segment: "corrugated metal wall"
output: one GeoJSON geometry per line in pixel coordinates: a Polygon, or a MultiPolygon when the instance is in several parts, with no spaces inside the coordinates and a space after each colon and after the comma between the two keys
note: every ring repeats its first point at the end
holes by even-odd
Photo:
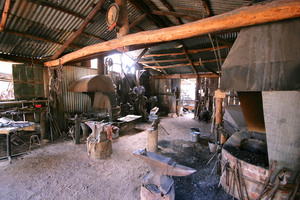
{"type": "MultiPolygon", "coordinates": [[[[178,91],[180,91],[180,79],[154,79],[154,96],[155,94],[158,98],[158,108],[159,106],[161,112],[171,113],[175,113],[176,111],[176,97],[178,95],[178,91]]],[[[177,97],[177,98],[181,98],[179,97],[177,97]]]]}
{"type": "Polygon", "coordinates": [[[68,87],[70,84],[84,76],[97,74],[97,70],[88,68],[75,67],[71,66],[65,66],[62,68],[61,87],[61,94],[62,110],[65,114],[65,112],[70,113],[79,113],[89,111],[91,110],[91,101],[87,94],[71,92],[68,91],[68,87]]]}

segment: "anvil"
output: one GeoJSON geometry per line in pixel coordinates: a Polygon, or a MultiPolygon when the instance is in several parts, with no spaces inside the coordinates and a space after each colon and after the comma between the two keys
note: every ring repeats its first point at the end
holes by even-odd
{"type": "Polygon", "coordinates": [[[150,167],[151,171],[143,178],[142,185],[143,190],[143,186],[154,194],[157,193],[157,194],[175,196],[169,193],[174,193],[174,180],[169,176],[187,176],[197,171],[196,170],[182,165],[177,164],[172,158],[166,157],[146,150],[138,149],[133,154],[141,159],[150,167]]]}

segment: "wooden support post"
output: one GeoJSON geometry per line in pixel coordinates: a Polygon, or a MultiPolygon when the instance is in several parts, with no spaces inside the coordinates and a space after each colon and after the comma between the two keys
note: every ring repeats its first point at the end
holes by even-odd
{"type": "Polygon", "coordinates": [[[179,78],[179,83],[180,89],[179,87],[178,93],[176,98],[177,102],[177,115],[180,116],[181,114],[181,78],[179,78]]]}
{"type": "Polygon", "coordinates": [[[117,31],[117,38],[119,38],[128,34],[129,32],[129,24],[128,15],[127,4],[127,0],[115,0],[115,3],[119,6],[120,10],[120,16],[119,16],[122,21],[122,25],[117,31]]]}
{"type": "Polygon", "coordinates": [[[106,74],[106,70],[107,72],[106,67],[104,63],[104,58],[105,57],[102,56],[98,57],[97,70],[97,74],[102,75],[106,75],[107,73],[106,74]]]}
{"type": "Polygon", "coordinates": [[[216,133],[216,137],[214,137],[218,140],[216,141],[220,141],[220,137],[218,129],[223,123],[223,111],[222,113],[223,108],[222,106],[223,100],[226,96],[226,93],[225,92],[221,92],[220,88],[219,90],[218,88],[215,92],[216,104],[216,120],[215,122],[217,130],[216,133]]]}
{"type": "Polygon", "coordinates": [[[202,5],[205,9],[208,17],[212,16],[212,12],[208,3],[207,0],[201,0],[202,4],[202,5]]]}
{"type": "Polygon", "coordinates": [[[194,117],[196,120],[198,116],[200,111],[199,110],[199,99],[200,101],[199,96],[199,92],[198,94],[199,88],[200,78],[197,74],[196,80],[195,93],[195,108],[194,113],[194,117]]]}
{"type": "Polygon", "coordinates": [[[85,47],[77,51],[67,54],[59,59],[46,62],[43,64],[48,67],[55,66],[80,58],[102,52],[114,50],[118,48],[133,45],[158,43],[188,38],[196,36],[205,35],[215,32],[224,31],[228,31],[237,28],[260,24],[282,20],[290,19],[300,17],[300,1],[296,0],[274,0],[276,1],[267,2],[262,4],[258,4],[253,6],[243,7],[220,15],[207,18],[197,21],[182,25],[155,30],[141,32],[124,36],[120,38],[115,39],[105,42],[85,47]]]}
{"type": "Polygon", "coordinates": [[[147,132],[147,136],[148,140],[147,145],[147,149],[148,151],[156,153],[157,152],[158,144],[158,129],[154,130],[152,129],[148,129],[147,132]]]}
{"type": "Polygon", "coordinates": [[[9,10],[11,1],[10,0],[6,0],[5,3],[2,15],[0,26],[0,31],[1,33],[4,29],[6,23],[9,10]]]}

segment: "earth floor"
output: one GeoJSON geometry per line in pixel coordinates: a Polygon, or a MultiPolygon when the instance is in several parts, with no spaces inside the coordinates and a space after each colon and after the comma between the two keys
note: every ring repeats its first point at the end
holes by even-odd
{"type": "MultiPolygon", "coordinates": [[[[147,129],[151,124],[143,123],[145,124],[137,124],[135,129],[124,134],[118,138],[113,140],[113,153],[110,159],[102,160],[95,160],[88,157],[86,149],[86,144],[75,145],[72,140],[62,141],[48,144],[41,148],[38,148],[21,157],[13,158],[11,165],[6,161],[0,161],[0,199],[83,199],[128,200],[140,199],[140,190],[142,177],[146,175],[150,168],[138,158],[132,155],[136,149],[144,149],[147,145],[147,129]]],[[[173,158],[177,163],[191,167],[197,170],[197,172],[187,177],[174,177],[175,183],[175,191],[176,199],[181,200],[189,200],[226,199],[229,197],[221,187],[218,187],[219,179],[215,169],[211,174],[215,160],[208,165],[206,164],[213,154],[209,152],[208,141],[212,139],[210,132],[210,123],[200,122],[189,117],[179,117],[177,118],[162,118],[159,127],[159,140],[158,153],[173,158]],[[190,141],[190,128],[197,127],[201,129],[201,137],[199,143],[194,143],[190,141]],[[167,132],[163,130],[162,125],[167,132]]]]}

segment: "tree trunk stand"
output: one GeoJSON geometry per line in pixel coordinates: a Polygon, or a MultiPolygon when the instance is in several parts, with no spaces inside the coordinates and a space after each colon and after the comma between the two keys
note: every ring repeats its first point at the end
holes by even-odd
{"type": "Polygon", "coordinates": [[[112,153],[112,144],[111,140],[107,140],[97,143],[88,142],[87,147],[88,145],[88,152],[91,158],[96,159],[103,159],[110,158],[110,157],[112,153]]]}

